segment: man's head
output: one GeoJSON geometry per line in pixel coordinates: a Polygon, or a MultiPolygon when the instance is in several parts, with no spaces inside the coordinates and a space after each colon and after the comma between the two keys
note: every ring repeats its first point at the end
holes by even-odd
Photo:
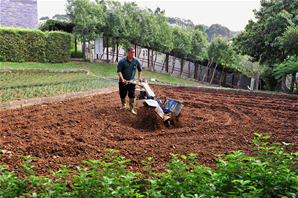
{"type": "Polygon", "coordinates": [[[126,54],[127,52],[127,56],[129,60],[133,58],[135,53],[135,48],[131,46],[130,45],[127,49],[126,54]]]}

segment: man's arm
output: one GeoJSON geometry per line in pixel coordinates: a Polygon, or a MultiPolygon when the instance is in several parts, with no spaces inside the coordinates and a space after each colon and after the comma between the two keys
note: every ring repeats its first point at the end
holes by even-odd
{"type": "Polygon", "coordinates": [[[142,72],[138,72],[138,78],[140,82],[142,82],[141,75],[142,77],[142,72]]]}
{"type": "Polygon", "coordinates": [[[123,76],[121,72],[118,72],[118,75],[124,85],[126,82],[126,81],[123,77],[123,76]]]}

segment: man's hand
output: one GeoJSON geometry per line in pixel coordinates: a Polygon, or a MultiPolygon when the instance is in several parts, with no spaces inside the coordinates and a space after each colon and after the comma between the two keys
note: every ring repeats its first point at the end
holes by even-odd
{"type": "Polygon", "coordinates": [[[143,79],[139,78],[139,81],[142,82],[143,82],[143,79]]]}
{"type": "Polygon", "coordinates": [[[127,84],[125,83],[127,82],[124,78],[121,80],[123,84],[127,84]]]}

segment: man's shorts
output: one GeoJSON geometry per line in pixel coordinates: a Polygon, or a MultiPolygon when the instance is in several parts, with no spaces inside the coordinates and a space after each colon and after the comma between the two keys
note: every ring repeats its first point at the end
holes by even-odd
{"type": "Polygon", "coordinates": [[[129,84],[125,85],[121,82],[119,82],[119,90],[120,98],[125,98],[128,92],[128,97],[131,98],[135,98],[135,91],[136,85],[132,84],[129,84]]]}

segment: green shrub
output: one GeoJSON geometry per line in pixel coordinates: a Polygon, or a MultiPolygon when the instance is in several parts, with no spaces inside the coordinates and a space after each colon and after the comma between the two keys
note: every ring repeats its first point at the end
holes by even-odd
{"type": "Polygon", "coordinates": [[[32,30],[28,29],[16,28],[0,27],[0,53],[2,57],[1,61],[8,62],[42,62],[61,63],[70,61],[70,52],[71,38],[70,34],[63,32],[51,32],[45,33],[39,30],[32,30]]]}
{"type": "Polygon", "coordinates": [[[268,68],[263,72],[262,76],[261,76],[265,83],[265,86],[264,87],[266,90],[273,91],[275,90],[278,80],[275,79],[275,75],[272,68],[268,68]]]}
{"type": "Polygon", "coordinates": [[[69,62],[70,60],[71,37],[71,34],[60,31],[53,31],[49,32],[46,32],[47,37],[46,48],[46,57],[49,63],[58,63],[69,62]]]}
{"type": "MultiPolygon", "coordinates": [[[[77,58],[83,58],[83,55],[81,50],[77,50],[77,58]]],[[[72,49],[71,52],[71,58],[76,58],[75,55],[75,49],[72,49]]]]}
{"type": "Polygon", "coordinates": [[[42,32],[38,30],[33,30],[18,28],[14,28],[0,27],[0,53],[2,56],[2,61],[11,62],[45,62],[44,58],[45,58],[44,54],[45,50],[45,41],[46,35],[42,32]]]}
{"type": "Polygon", "coordinates": [[[2,61],[2,56],[0,54],[0,61],[2,61]]]}
{"type": "Polygon", "coordinates": [[[141,161],[146,165],[144,169],[148,175],[142,175],[130,171],[125,164],[131,160],[115,155],[118,150],[107,149],[111,153],[105,155],[107,161],[93,160],[84,160],[86,168],[79,167],[75,170],[70,170],[70,166],[58,165],[63,168],[56,172],[50,171],[53,175],[54,179],[42,177],[35,177],[32,168],[35,168],[29,163],[35,158],[28,156],[18,156],[26,159],[18,171],[22,171],[23,178],[17,178],[14,173],[6,170],[5,165],[0,166],[0,197],[22,197],[25,195],[32,197],[147,197],[152,197],[156,198],[169,197],[252,197],[256,198],[287,197],[297,197],[298,193],[298,169],[297,161],[298,152],[289,154],[285,152],[287,146],[294,144],[284,143],[275,143],[261,142],[271,137],[255,133],[257,138],[253,140],[255,155],[251,157],[244,155],[243,151],[233,151],[227,155],[218,155],[218,163],[215,169],[208,168],[197,163],[196,154],[189,154],[188,156],[176,154],[171,154],[172,158],[166,166],[165,173],[155,173],[154,171],[152,158],[147,158],[148,161],[141,161]],[[148,181],[143,192],[140,191],[140,187],[145,185],[139,182],[138,177],[147,177],[148,181]],[[70,185],[65,184],[71,179],[70,185]]]}

